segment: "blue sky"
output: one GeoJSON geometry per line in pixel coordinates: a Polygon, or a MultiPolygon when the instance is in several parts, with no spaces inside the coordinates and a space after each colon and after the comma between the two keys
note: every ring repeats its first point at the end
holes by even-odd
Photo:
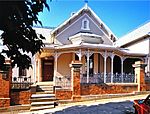
{"type": "MultiPolygon", "coordinates": [[[[149,21],[150,21],[150,0],[124,0],[126,1],[120,0],[95,0],[88,0],[88,5],[98,16],[112,31],[115,35],[119,38],[124,35],[133,30],[139,26],[149,21]]],[[[42,22],[44,27],[45,26],[52,27],[56,27],[62,23],[67,19],[69,18],[71,13],[74,12],[76,12],[81,9],[84,5],[84,0],[52,0],[52,2],[51,2],[48,0],[47,1],[50,7],[50,12],[45,9],[43,13],[40,13],[39,18],[42,22]]]]}

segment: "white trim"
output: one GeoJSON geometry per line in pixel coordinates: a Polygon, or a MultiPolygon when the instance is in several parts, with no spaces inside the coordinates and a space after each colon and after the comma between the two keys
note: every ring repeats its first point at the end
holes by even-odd
{"type": "Polygon", "coordinates": [[[104,54],[104,83],[106,83],[106,76],[107,64],[106,65],[107,61],[107,51],[105,51],[104,54]]]}
{"type": "Polygon", "coordinates": [[[108,31],[109,35],[111,35],[111,34],[115,37],[116,41],[118,39],[114,34],[104,22],[99,18],[93,10],[89,7],[88,8],[91,12],[95,18],[95,20],[96,18],[98,22],[103,24],[107,31],[108,31]]]}
{"type": "MultiPolygon", "coordinates": [[[[58,34],[54,37],[56,38],[57,37],[65,31],[76,23],[78,23],[76,22],[82,18],[82,17],[86,16],[92,21],[95,26],[96,24],[96,26],[106,37],[113,45],[113,41],[109,38],[109,34],[108,36],[96,23],[90,18],[92,17],[89,17],[86,13],[80,17],[75,21],[63,30],[58,34]]],[[[106,30],[107,30],[107,29],[106,28],[106,30]]]]}
{"type": "MultiPolygon", "coordinates": [[[[106,27],[106,25],[95,13],[90,7],[86,6],[85,6],[82,8],[76,13],[72,16],[59,26],[56,28],[51,32],[52,34],[58,29],[62,27],[66,24],[73,18],[77,16],[84,10],[88,10],[92,13],[94,18],[101,24],[102,23],[108,32],[110,34],[108,36],[112,34],[116,39],[118,39],[114,34],[109,28],[107,25],[106,27]]],[[[81,17],[82,17],[82,16],[81,15],[81,17]]]]}
{"type": "MultiPolygon", "coordinates": [[[[106,37],[106,38],[112,42],[113,45],[113,41],[109,38],[110,36],[105,33],[95,22],[95,21],[92,20],[91,17],[90,18],[87,14],[84,15],[87,15],[87,16],[97,27],[106,37]]],[[[100,22],[99,21],[99,23],[100,23],[100,22]]],[[[107,29],[106,28],[106,30],[107,30],[107,29]]]]}
{"type": "Polygon", "coordinates": [[[87,83],[89,83],[89,62],[90,54],[88,49],[87,54],[87,83]]]}
{"type": "Polygon", "coordinates": [[[85,15],[85,14],[80,17],[67,27],[58,34],[54,37],[56,38],[57,37],[65,31],[72,26],[85,15]]]}

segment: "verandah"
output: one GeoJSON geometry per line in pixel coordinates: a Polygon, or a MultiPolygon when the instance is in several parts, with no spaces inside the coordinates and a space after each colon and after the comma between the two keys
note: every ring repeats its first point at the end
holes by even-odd
{"type": "MultiPolygon", "coordinates": [[[[132,65],[136,60],[140,60],[136,58],[128,58],[123,56],[124,57],[119,56],[113,52],[103,51],[100,52],[87,50],[88,51],[83,51],[79,50],[74,52],[75,54],[74,60],[76,60],[83,61],[83,56],[85,56],[84,59],[85,59],[85,63],[82,64],[84,64],[81,71],[80,82],[83,83],[91,83],[95,84],[110,83],[137,83],[136,76],[135,74],[134,76],[134,71],[133,67],[132,70],[130,69],[132,65]],[[98,65],[100,60],[96,61],[97,62],[97,66],[102,67],[103,67],[103,71],[99,71],[95,72],[94,63],[94,57],[91,57],[96,54],[102,55],[103,59],[103,64],[98,65]],[[130,59],[130,68],[127,68],[127,71],[124,64],[125,62],[125,60],[129,60],[130,59]],[[119,66],[115,66],[114,62],[118,62],[118,64],[116,65],[120,64],[121,68],[117,68],[121,70],[115,70],[114,67],[119,67],[119,66]],[[120,58],[120,62],[116,61],[115,57],[120,58]],[[108,62],[107,58],[110,58],[109,65],[106,63],[108,62]],[[110,67],[110,72],[108,72],[107,67],[110,67]],[[124,72],[125,71],[127,72],[124,72]]],[[[63,88],[70,88],[71,86],[71,81],[72,77],[70,75],[64,76],[57,76],[56,74],[55,79],[55,85],[63,88]]],[[[57,55],[57,60],[60,55],[60,54],[60,52],[58,57],[57,55]]],[[[63,53],[61,53],[61,54],[65,54],[63,53]]],[[[60,63],[55,63],[58,64],[60,63]]],[[[56,73],[56,70],[55,71],[56,73]]]]}

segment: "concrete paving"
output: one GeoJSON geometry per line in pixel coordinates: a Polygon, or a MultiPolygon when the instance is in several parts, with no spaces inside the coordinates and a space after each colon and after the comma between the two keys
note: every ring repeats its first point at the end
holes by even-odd
{"type": "Polygon", "coordinates": [[[145,97],[149,94],[142,94],[144,95],[140,95],[125,97],[121,97],[117,98],[107,99],[96,100],[80,102],[64,104],[61,104],[57,107],[53,109],[50,109],[38,111],[23,113],[20,114],[134,114],[133,104],[133,100],[136,99],[140,99],[147,98],[145,97]]]}

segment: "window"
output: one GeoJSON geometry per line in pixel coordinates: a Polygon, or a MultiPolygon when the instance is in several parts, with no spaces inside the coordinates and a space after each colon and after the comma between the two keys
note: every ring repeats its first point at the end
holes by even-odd
{"type": "Polygon", "coordinates": [[[84,21],[84,29],[88,28],[87,27],[87,21],[84,21]]]}
{"type": "Polygon", "coordinates": [[[81,29],[84,30],[90,30],[89,25],[89,20],[86,18],[85,17],[82,21],[82,24],[81,29]]]}
{"type": "Polygon", "coordinates": [[[26,76],[27,74],[27,70],[22,68],[23,67],[19,67],[19,76],[26,76]]]}

